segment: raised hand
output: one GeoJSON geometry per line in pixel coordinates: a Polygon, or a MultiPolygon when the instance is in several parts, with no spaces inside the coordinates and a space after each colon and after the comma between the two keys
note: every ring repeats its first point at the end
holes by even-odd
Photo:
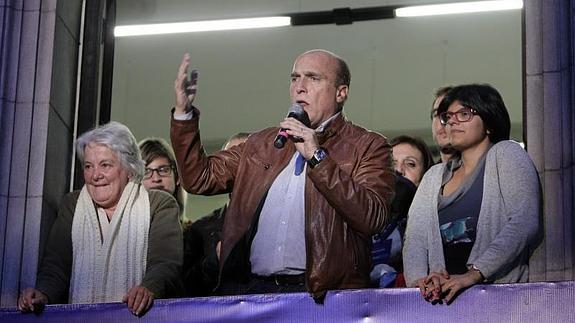
{"type": "Polygon", "coordinates": [[[192,70],[190,77],[188,79],[188,70],[190,63],[190,57],[189,53],[185,53],[180,66],[179,67],[176,79],[174,83],[175,97],[175,114],[181,115],[190,111],[197,92],[197,82],[199,74],[197,70],[192,70]]]}

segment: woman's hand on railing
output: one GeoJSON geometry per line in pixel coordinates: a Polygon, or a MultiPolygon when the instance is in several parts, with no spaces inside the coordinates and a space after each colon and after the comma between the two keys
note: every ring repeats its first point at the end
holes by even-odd
{"type": "Polygon", "coordinates": [[[466,289],[478,283],[483,282],[484,278],[482,274],[479,270],[470,269],[469,271],[464,274],[458,275],[452,275],[451,278],[444,282],[441,287],[442,291],[447,294],[443,298],[449,305],[454,299],[454,298],[466,289]]]}
{"type": "Polygon", "coordinates": [[[445,270],[440,272],[431,272],[428,276],[418,279],[417,284],[420,290],[422,295],[426,301],[434,303],[442,300],[442,285],[449,279],[449,275],[445,270]]]}
{"type": "Polygon", "coordinates": [[[18,300],[18,309],[22,312],[37,312],[41,311],[48,302],[48,297],[42,292],[36,289],[32,288],[27,288],[23,290],[18,300]]]}
{"type": "Polygon", "coordinates": [[[132,287],[124,297],[122,301],[127,304],[129,310],[135,315],[140,316],[144,315],[151,306],[152,306],[154,298],[154,294],[149,290],[145,286],[137,285],[132,287]]]}

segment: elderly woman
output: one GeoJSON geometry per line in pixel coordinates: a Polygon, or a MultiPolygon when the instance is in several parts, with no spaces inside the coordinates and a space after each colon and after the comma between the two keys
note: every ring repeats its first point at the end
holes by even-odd
{"type": "Polygon", "coordinates": [[[425,299],[432,302],[443,301],[449,303],[465,289],[479,283],[503,283],[526,282],[528,278],[528,261],[530,252],[537,242],[541,212],[541,194],[537,172],[530,158],[520,145],[509,140],[510,118],[500,94],[493,87],[483,84],[471,84],[454,87],[446,94],[438,109],[439,117],[446,130],[451,145],[458,153],[446,163],[436,165],[425,174],[415,196],[409,212],[403,255],[406,285],[419,287],[425,299]]]}
{"type": "Polygon", "coordinates": [[[183,188],[181,187],[177,168],[174,153],[171,147],[165,140],[158,138],[148,138],[143,140],[138,144],[145,164],[145,168],[142,183],[147,189],[156,189],[165,191],[171,194],[175,198],[178,203],[180,212],[180,220],[185,228],[188,224],[184,215],[186,198],[183,188]]]}
{"type": "Polygon", "coordinates": [[[147,191],[140,183],[144,168],[135,139],[127,127],[115,121],[85,133],[77,141],[78,158],[82,164],[85,184],[81,191],[75,191],[65,196],[47,242],[43,259],[38,272],[36,288],[29,288],[23,291],[17,304],[22,312],[40,310],[46,303],[72,303],[125,302],[132,313],[140,316],[149,309],[154,299],[177,295],[181,288],[179,273],[182,261],[182,234],[178,219],[178,205],[172,196],[162,191],[155,190],[147,191]]]}

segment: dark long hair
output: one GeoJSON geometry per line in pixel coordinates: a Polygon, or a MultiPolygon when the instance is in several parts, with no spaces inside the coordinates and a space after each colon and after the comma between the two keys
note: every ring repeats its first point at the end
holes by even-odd
{"type": "Polygon", "coordinates": [[[511,125],[509,114],[501,96],[497,90],[488,84],[467,84],[454,87],[446,94],[438,108],[438,113],[445,112],[453,102],[458,101],[462,106],[474,109],[481,118],[488,133],[488,137],[493,144],[503,140],[508,140],[510,136],[510,131],[511,125]]]}

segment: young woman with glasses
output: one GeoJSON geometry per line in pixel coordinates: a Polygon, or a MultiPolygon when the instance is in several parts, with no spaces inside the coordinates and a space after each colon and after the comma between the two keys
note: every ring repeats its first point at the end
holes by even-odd
{"type": "Polygon", "coordinates": [[[188,224],[184,215],[185,205],[185,193],[180,184],[175,158],[173,151],[169,144],[165,140],[158,138],[148,138],[140,142],[139,146],[145,165],[144,175],[141,183],[148,189],[157,189],[165,191],[173,195],[177,202],[180,208],[180,220],[183,226],[188,224]]]}
{"type": "Polygon", "coordinates": [[[432,167],[424,176],[409,211],[403,255],[406,285],[419,287],[424,298],[431,302],[450,302],[466,288],[479,283],[503,283],[526,282],[528,278],[528,261],[530,254],[537,242],[541,212],[541,196],[539,179],[532,161],[518,143],[509,140],[510,120],[508,112],[498,91],[489,85],[481,84],[459,85],[448,92],[438,108],[439,117],[449,137],[450,144],[458,152],[449,162],[432,167]]]}

